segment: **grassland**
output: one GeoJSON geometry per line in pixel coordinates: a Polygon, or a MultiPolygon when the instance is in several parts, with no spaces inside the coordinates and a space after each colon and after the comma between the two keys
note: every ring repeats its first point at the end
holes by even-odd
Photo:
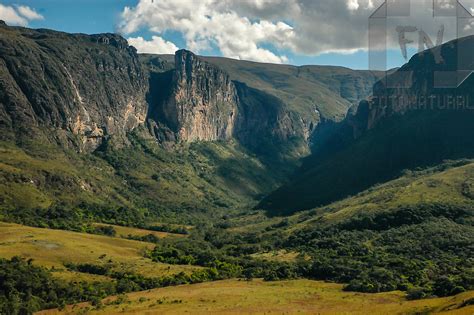
{"type": "Polygon", "coordinates": [[[184,237],[187,235],[174,233],[155,231],[144,229],[129,227],[115,225],[98,223],[94,223],[93,226],[100,227],[112,227],[116,232],[116,236],[126,238],[130,236],[135,237],[140,237],[150,235],[152,235],[158,238],[173,237],[184,237]]]}
{"type": "MultiPolygon", "coordinates": [[[[474,164],[471,160],[457,162],[448,162],[437,167],[419,171],[407,171],[402,177],[384,184],[377,185],[357,195],[332,204],[328,206],[316,209],[311,214],[315,217],[305,224],[315,221],[333,223],[337,223],[359,214],[372,214],[390,211],[394,209],[418,205],[435,204],[458,207],[469,207],[474,208],[474,164]],[[313,215],[320,212],[320,216],[313,215]]],[[[291,229],[297,229],[302,226],[294,225],[291,229]]]]}
{"type": "Polygon", "coordinates": [[[85,280],[92,279],[100,281],[101,277],[77,273],[66,270],[63,264],[72,262],[78,264],[88,263],[97,265],[112,264],[114,270],[129,271],[149,277],[154,276],[158,277],[175,274],[183,271],[188,273],[200,267],[171,265],[153,262],[142,255],[144,250],[154,248],[153,244],[119,238],[57,230],[36,228],[14,224],[0,223],[0,258],[10,258],[14,256],[20,256],[33,259],[33,263],[52,269],[53,275],[67,280],[80,278],[85,280]]]}
{"type": "Polygon", "coordinates": [[[423,314],[434,313],[457,314],[474,314],[474,305],[461,307],[466,301],[474,299],[474,292],[468,292],[453,297],[408,301],[404,298],[404,294],[398,291],[385,293],[373,294],[354,293],[342,291],[342,285],[308,280],[296,280],[277,282],[227,280],[217,282],[162,288],[148,291],[128,294],[121,304],[113,304],[114,298],[108,298],[103,301],[105,308],[94,310],[87,304],[82,304],[75,307],[69,306],[64,311],[52,310],[40,312],[39,314],[72,314],[77,313],[86,308],[90,308],[92,314],[181,314],[185,313],[200,314],[290,314],[294,313],[305,314],[369,314],[423,314]]]}
{"type": "Polygon", "coordinates": [[[382,184],[376,185],[354,196],[350,196],[340,201],[335,202],[328,205],[301,212],[285,217],[268,217],[257,211],[251,214],[234,217],[229,221],[232,226],[229,230],[235,232],[262,232],[270,227],[284,220],[288,223],[281,227],[288,233],[316,224],[337,224],[358,215],[372,215],[390,212],[404,207],[423,206],[431,204],[474,209],[474,162],[470,160],[448,161],[438,166],[416,171],[407,171],[400,177],[382,184]]]}

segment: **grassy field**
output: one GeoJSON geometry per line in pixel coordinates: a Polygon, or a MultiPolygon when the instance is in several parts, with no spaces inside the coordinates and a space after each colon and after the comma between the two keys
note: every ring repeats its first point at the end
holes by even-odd
{"type": "Polygon", "coordinates": [[[127,238],[129,236],[139,237],[142,236],[153,235],[158,238],[173,237],[184,237],[187,235],[181,234],[164,232],[147,230],[145,229],[135,228],[122,226],[107,224],[95,223],[94,226],[100,227],[109,226],[113,228],[116,232],[117,237],[127,238]]]}
{"type": "Polygon", "coordinates": [[[61,278],[77,280],[78,275],[83,280],[91,279],[100,280],[101,277],[71,272],[66,270],[63,264],[70,262],[78,264],[87,263],[99,265],[106,264],[113,264],[114,269],[124,271],[131,271],[148,277],[169,275],[181,272],[190,272],[200,267],[162,264],[153,262],[149,259],[143,257],[143,251],[155,247],[150,243],[136,241],[119,238],[57,230],[36,228],[13,224],[0,223],[0,258],[10,258],[14,256],[20,256],[33,259],[33,263],[50,268],[54,267],[54,275],[61,278]]]}
{"type": "Polygon", "coordinates": [[[278,250],[280,251],[275,251],[263,253],[252,254],[251,257],[270,261],[289,262],[293,262],[298,258],[299,254],[298,252],[283,250],[278,250]]]}
{"type": "Polygon", "coordinates": [[[228,314],[256,313],[263,314],[287,314],[291,313],[314,314],[421,314],[435,313],[458,314],[474,314],[474,305],[462,307],[465,301],[474,299],[474,292],[468,292],[453,297],[408,301],[404,298],[404,294],[400,292],[394,292],[375,294],[367,294],[347,292],[342,292],[342,285],[308,280],[299,280],[276,282],[227,280],[216,282],[163,288],[142,292],[128,294],[126,298],[122,297],[120,304],[113,298],[104,299],[104,308],[94,310],[87,303],[68,307],[63,311],[51,310],[41,312],[38,314],[74,314],[89,309],[91,314],[181,314],[185,313],[200,314],[211,314],[215,313],[228,314]]]}

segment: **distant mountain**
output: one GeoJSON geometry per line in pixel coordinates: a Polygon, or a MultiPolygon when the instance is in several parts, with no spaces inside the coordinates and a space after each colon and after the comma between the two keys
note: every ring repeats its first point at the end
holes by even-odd
{"type": "MultiPolygon", "coordinates": [[[[282,187],[265,199],[260,205],[274,213],[289,213],[299,210],[317,207],[359,192],[375,184],[392,179],[405,169],[410,169],[438,164],[447,159],[474,158],[474,97],[473,93],[474,79],[471,75],[458,88],[435,88],[435,72],[451,74],[451,79],[458,80],[456,72],[457,66],[458,57],[473,51],[474,37],[468,37],[419,54],[413,57],[408,64],[375,85],[373,97],[368,101],[362,101],[355,112],[339,124],[328,123],[314,133],[315,145],[312,155],[307,158],[290,183],[282,187]],[[437,50],[441,54],[443,62],[439,63],[435,60],[437,50]],[[391,86],[387,87],[387,81],[391,86]]],[[[472,65],[472,55],[467,55],[470,60],[472,65]]]]}

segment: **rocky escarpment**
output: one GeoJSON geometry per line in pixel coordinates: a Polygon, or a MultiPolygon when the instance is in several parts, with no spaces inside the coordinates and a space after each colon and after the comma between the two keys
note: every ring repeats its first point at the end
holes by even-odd
{"type": "Polygon", "coordinates": [[[151,132],[162,142],[177,141],[185,142],[227,140],[234,138],[248,148],[259,153],[275,153],[282,150],[307,150],[307,140],[319,119],[319,115],[310,115],[307,119],[294,110],[279,98],[265,91],[253,88],[244,83],[231,79],[230,75],[218,66],[185,50],[181,50],[176,53],[173,63],[159,57],[147,56],[141,57],[149,71],[150,83],[149,99],[150,103],[149,122],[151,132]],[[297,142],[296,146],[288,145],[297,142]],[[169,70],[171,63],[173,68],[169,70]]]}
{"type": "Polygon", "coordinates": [[[150,73],[152,95],[149,114],[152,126],[152,131],[159,139],[163,126],[170,130],[162,140],[174,140],[186,142],[228,140],[233,136],[236,118],[238,113],[237,93],[234,85],[226,73],[202,60],[190,52],[180,49],[175,56],[175,69],[164,73],[150,73]]]}
{"type": "Polygon", "coordinates": [[[252,88],[243,83],[235,82],[238,93],[238,98],[239,114],[237,118],[234,134],[237,139],[248,148],[259,154],[269,154],[277,157],[279,153],[286,154],[291,154],[306,153],[308,148],[308,142],[309,136],[317,122],[317,117],[312,121],[307,121],[295,112],[288,109],[287,105],[280,99],[266,92],[252,88]]]}
{"type": "Polygon", "coordinates": [[[371,80],[369,76],[345,69],[320,67],[316,68],[258,64],[221,58],[202,58],[184,50],[178,51],[172,60],[170,56],[137,55],[136,50],[118,35],[108,34],[93,35],[69,34],[47,30],[34,30],[17,27],[9,27],[4,24],[0,27],[0,125],[2,139],[11,141],[19,138],[40,137],[67,147],[86,152],[94,151],[105,143],[127,145],[127,133],[147,123],[152,134],[161,143],[228,140],[236,139],[251,150],[269,154],[295,152],[299,155],[308,153],[310,136],[322,117],[338,120],[358,94],[347,86],[364,86],[371,80]]]}
{"type": "Polygon", "coordinates": [[[58,142],[64,146],[73,147],[81,151],[92,151],[102,144],[105,139],[115,139],[118,144],[126,143],[126,133],[132,130],[145,121],[147,109],[146,98],[146,78],[143,72],[135,49],[127,44],[126,40],[119,36],[111,34],[92,35],[68,34],[47,30],[37,30],[1,25],[0,30],[0,126],[2,130],[2,138],[10,139],[25,135],[36,136],[42,134],[52,141],[58,142]]]}

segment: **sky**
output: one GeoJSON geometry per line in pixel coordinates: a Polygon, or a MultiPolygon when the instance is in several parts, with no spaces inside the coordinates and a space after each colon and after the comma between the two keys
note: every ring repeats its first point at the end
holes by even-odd
{"type": "MultiPolygon", "coordinates": [[[[344,66],[355,69],[374,68],[374,62],[369,60],[369,53],[379,44],[379,39],[373,40],[369,50],[369,18],[382,4],[384,0],[0,0],[0,17],[10,25],[17,25],[35,28],[48,28],[67,32],[91,34],[109,32],[119,33],[141,52],[154,53],[170,53],[183,48],[202,55],[221,56],[263,62],[302,65],[311,64],[344,66]]],[[[409,17],[398,18],[388,23],[386,61],[382,66],[388,69],[403,65],[420,48],[418,31],[424,31],[433,44],[442,28],[442,43],[459,36],[454,18],[433,18],[433,1],[440,10],[448,10],[454,7],[456,0],[412,0],[409,17]],[[403,34],[407,43],[407,57],[403,56],[400,40],[396,27],[402,25],[414,26],[415,30],[403,34]]],[[[463,36],[474,34],[474,20],[468,19],[462,27],[463,36]]],[[[474,13],[474,0],[460,0],[463,6],[474,13]]],[[[410,0],[386,0],[405,2],[410,0]]]]}

